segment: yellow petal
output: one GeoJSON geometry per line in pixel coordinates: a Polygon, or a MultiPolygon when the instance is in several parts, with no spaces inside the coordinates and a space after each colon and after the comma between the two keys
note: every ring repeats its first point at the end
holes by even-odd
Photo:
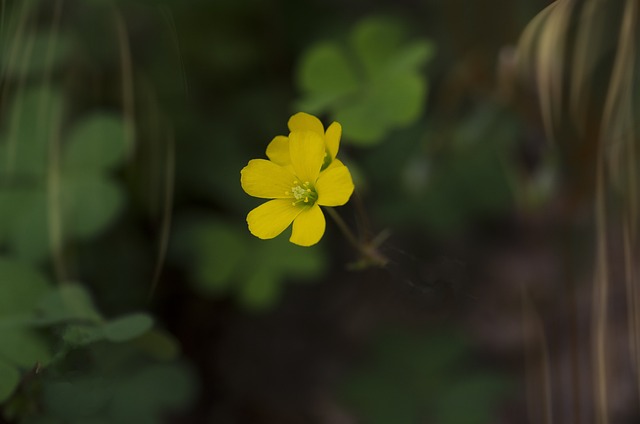
{"type": "Polygon", "coordinates": [[[342,129],[341,125],[337,122],[333,122],[327,129],[325,135],[326,147],[333,160],[336,157],[339,150],[340,139],[341,137],[342,129]]]}
{"type": "Polygon", "coordinates": [[[334,158],[331,162],[328,167],[323,170],[323,172],[326,172],[328,170],[333,168],[345,166],[339,159],[334,158]]]}
{"type": "Polygon", "coordinates": [[[320,120],[316,117],[312,115],[303,112],[299,112],[291,117],[288,122],[288,127],[291,132],[298,131],[311,131],[316,133],[320,135],[324,135],[324,128],[320,120]]]}
{"type": "Polygon", "coordinates": [[[295,219],[293,223],[293,229],[290,241],[295,244],[302,246],[310,246],[316,244],[322,237],[325,231],[326,223],[323,213],[317,204],[309,208],[303,210],[295,219]]]}
{"type": "Polygon", "coordinates": [[[286,229],[291,223],[304,209],[298,206],[293,206],[291,199],[275,199],[267,202],[250,211],[247,217],[247,221],[250,232],[255,236],[262,239],[270,239],[276,237],[286,229]]]}
{"type": "Polygon", "coordinates": [[[286,168],[264,159],[253,159],[241,171],[241,183],[242,187],[246,193],[254,197],[263,198],[274,199],[291,197],[291,194],[285,194],[291,190],[295,176],[286,168]]]}
{"type": "Polygon", "coordinates": [[[288,137],[284,136],[276,136],[270,143],[267,147],[266,152],[267,157],[273,162],[279,165],[285,166],[290,164],[291,162],[289,150],[289,142],[288,137]]]}
{"type": "Polygon", "coordinates": [[[337,206],[344,205],[348,201],[354,190],[354,185],[349,171],[346,166],[338,166],[336,167],[331,167],[324,171],[319,177],[315,186],[318,195],[317,204],[324,206],[337,206]]]}
{"type": "Polygon", "coordinates": [[[324,141],[322,136],[314,132],[306,131],[300,132],[292,132],[289,137],[289,144],[291,161],[297,177],[303,182],[309,182],[313,185],[318,177],[324,159],[325,151],[324,141]]]}

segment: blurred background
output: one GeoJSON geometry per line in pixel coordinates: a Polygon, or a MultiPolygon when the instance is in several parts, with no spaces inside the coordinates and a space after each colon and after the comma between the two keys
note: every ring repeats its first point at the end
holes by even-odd
{"type": "Polygon", "coordinates": [[[596,192],[596,158],[607,157],[588,136],[615,121],[620,129],[633,120],[636,88],[633,60],[617,80],[616,51],[634,58],[637,10],[626,20],[628,2],[616,1],[602,14],[597,2],[552,2],[539,0],[304,0],[1,0],[0,21],[0,424],[186,423],[469,424],[510,423],[632,423],[640,420],[634,354],[634,287],[605,278],[594,284],[597,269],[634,280],[634,186],[629,180],[611,177],[624,190],[612,194],[630,226],[598,234],[620,216],[593,213],[605,201],[596,192]],[[245,214],[262,202],[249,196],[240,188],[240,171],[251,159],[262,158],[272,137],[288,134],[287,119],[300,110],[343,125],[340,157],[353,174],[357,194],[337,211],[364,242],[374,242],[388,264],[367,267],[330,219],[321,243],[308,249],[288,243],[289,230],[274,240],[257,240],[246,230],[245,214]],[[615,107],[588,108],[592,104],[622,104],[606,97],[613,86],[633,94],[621,123],[615,107]],[[610,263],[606,268],[606,238],[615,240],[610,263]],[[631,39],[618,38],[618,28],[631,28],[631,39]],[[562,112],[570,102],[582,115],[562,112]]]}

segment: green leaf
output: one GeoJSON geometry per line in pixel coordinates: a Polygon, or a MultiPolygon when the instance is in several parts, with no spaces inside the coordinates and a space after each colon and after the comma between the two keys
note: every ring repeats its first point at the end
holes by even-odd
{"type": "Polygon", "coordinates": [[[261,311],[266,310],[275,304],[279,297],[280,293],[281,284],[269,271],[260,270],[249,277],[243,284],[240,299],[242,304],[246,309],[254,311],[261,311]]]}
{"type": "Polygon", "coordinates": [[[71,347],[79,347],[88,345],[104,339],[104,332],[102,327],[100,326],[88,324],[71,324],[66,326],[62,333],[62,340],[71,347]]]}
{"type": "Polygon", "coordinates": [[[253,239],[255,246],[249,255],[253,260],[254,266],[241,269],[239,276],[242,282],[239,286],[241,303],[246,308],[253,311],[264,311],[274,306],[279,299],[285,283],[289,280],[302,281],[321,275],[325,265],[325,260],[321,250],[304,248],[291,244],[286,236],[281,236],[266,243],[261,240],[253,239]]]}
{"type": "Polygon", "coordinates": [[[63,242],[72,239],[85,239],[97,235],[109,225],[120,211],[124,202],[123,191],[105,173],[122,162],[127,150],[126,142],[127,129],[122,119],[105,113],[94,113],[74,127],[66,144],[60,141],[61,124],[64,110],[64,98],[60,92],[48,88],[36,87],[17,94],[9,114],[0,145],[0,174],[3,178],[0,185],[0,243],[5,244],[13,253],[32,262],[39,262],[48,256],[52,245],[50,237],[56,227],[60,225],[61,240],[53,240],[63,242]],[[51,174],[50,158],[54,154],[60,157],[59,174],[51,174]]]}
{"type": "Polygon", "coordinates": [[[301,61],[298,77],[299,87],[312,98],[316,108],[323,108],[345,96],[354,93],[358,88],[358,79],[352,66],[339,46],[332,43],[323,43],[315,46],[304,55],[301,61]]]}
{"type": "Polygon", "coordinates": [[[490,374],[475,374],[456,381],[452,386],[440,392],[434,414],[436,422],[455,424],[484,424],[492,420],[493,412],[499,400],[507,391],[509,385],[503,378],[490,374]],[[459,405],[466,405],[461,409],[459,405]]]}
{"type": "Polygon", "coordinates": [[[318,92],[323,93],[329,92],[335,95],[343,95],[352,91],[358,87],[358,79],[353,69],[352,65],[347,59],[343,50],[338,44],[328,42],[315,45],[305,53],[301,60],[299,80],[302,89],[312,93],[318,92]]]}
{"type": "Polygon", "coordinates": [[[130,340],[140,336],[150,330],[153,325],[153,320],[149,315],[141,313],[136,313],[113,320],[107,323],[103,327],[104,336],[108,340],[114,342],[122,342],[130,340]]]}
{"type": "Polygon", "coordinates": [[[265,242],[250,235],[244,226],[237,226],[215,219],[193,217],[177,223],[178,228],[173,255],[177,255],[179,263],[189,263],[193,284],[202,293],[208,295],[236,295],[243,306],[254,311],[267,309],[275,304],[279,297],[283,285],[290,279],[299,281],[320,275],[325,268],[325,260],[321,249],[308,249],[293,245],[283,236],[265,242]]]}
{"type": "Polygon", "coordinates": [[[119,165],[123,162],[128,148],[127,141],[128,130],[123,120],[118,116],[105,113],[94,113],[84,119],[72,129],[64,149],[62,161],[62,169],[66,172],[77,172],[86,173],[107,171],[119,165]]]}
{"type": "Polygon", "coordinates": [[[199,226],[191,234],[194,250],[193,254],[197,256],[198,264],[195,281],[198,289],[205,293],[212,294],[219,293],[229,287],[237,270],[247,258],[245,237],[234,228],[219,222],[212,222],[208,224],[199,226]]]}
{"type": "Polygon", "coordinates": [[[64,108],[64,98],[59,91],[44,87],[35,87],[17,92],[4,127],[0,147],[0,219],[0,240],[19,256],[30,261],[38,261],[44,258],[50,249],[48,221],[50,209],[45,191],[48,183],[49,157],[53,144],[59,135],[64,108]]]}
{"type": "Polygon", "coordinates": [[[334,119],[342,124],[345,141],[366,145],[370,145],[382,141],[391,130],[407,126],[417,120],[422,112],[427,95],[428,83],[420,68],[434,55],[434,45],[426,40],[407,40],[402,22],[385,18],[374,17],[360,22],[352,31],[348,45],[344,49],[335,43],[322,43],[310,50],[300,63],[298,83],[305,96],[297,105],[303,109],[315,113],[329,112],[334,119]],[[336,76],[331,72],[337,72],[342,76],[336,76]]]}
{"type": "Polygon", "coordinates": [[[11,190],[2,196],[3,201],[15,201],[8,210],[12,217],[6,224],[5,230],[6,238],[16,255],[29,262],[37,262],[43,259],[49,254],[51,247],[49,236],[49,213],[51,212],[45,190],[41,188],[35,189],[21,189],[11,190]]]}
{"type": "Polygon", "coordinates": [[[0,317],[5,317],[14,314],[30,312],[38,302],[41,296],[46,293],[50,286],[49,281],[36,269],[18,261],[4,258],[0,258],[0,317]]]}
{"type": "Polygon", "coordinates": [[[0,358],[20,367],[27,369],[31,369],[38,363],[44,365],[48,364],[52,357],[52,354],[48,343],[36,332],[27,328],[13,327],[0,327],[0,358]]]}
{"type": "Polygon", "coordinates": [[[401,23],[384,17],[373,17],[360,22],[353,31],[351,37],[351,42],[354,50],[370,77],[374,77],[385,69],[401,47],[403,41],[405,37],[405,32],[401,23]]]}
{"type": "Polygon", "coordinates": [[[389,383],[383,376],[370,373],[359,376],[348,384],[347,388],[348,392],[347,399],[348,405],[358,413],[359,422],[370,424],[386,424],[393,423],[410,424],[422,422],[418,417],[415,398],[404,390],[396,389],[396,382],[391,390],[389,390],[389,383]]]}
{"type": "MultiPolygon", "coordinates": [[[[7,244],[11,230],[23,209],[21,207],[24,200],[25,190],[21,190],[14,188],[3,187],[0,191],[0,243],[7,244]]],[[[25,194],[29,194],[27,190],[25,194]]],[[[2,162],[1,157],[0,162],[2,162]]]]}
{"type": "Polygon", "coordinates": [[[0,404],[6,401],[13,393],[18,386],[20,381],[20,373],[16,367],[6,363],[0,360],[0,404]]]}
{"type": "Polygon", "coordinates": [[[63,241],[72,238],[89,238],[98,234],[111,224],[123,206],[124,198],[121,188],[108,179],[99,175],[63,175],[60,184],[60,196],[56,198],[48,196],[44,188],[11,188],[0,191],[0,214],[5,220],[0,223],[0,238],[9,244],[17,255],[31,262],[36,262],[45,258],[50,252],[51,247],[50,236],[50,225],[58,225],[50,219],[60,214],[62,218],[61,228],[63,241]]]}
{"type": "Polygon", "coordinates": [[[415,74],[408,74],[400,78],[395,78],[386,80],[382,83],[378,84],[372,92],[372,100],[378,104],[380,109],[380,118],[391,124],[399,126],[406,126],[418,118],[423,108],[425,98],[427,93],[425,79],[415,74]]]}
{"type": "Polygon", "coordinates": [[[419,116],[423,108],[423,103],[426,96],[426,88],[424,80],[416,75],[408,74],[398,78],[389,78],[371,85],[366,92],[360,102],[345,104],[335,109],[335,120],[342,124],[344,136],[359,144],[370,144],[379,141],[386,133],[390,127],[407,125],[419,116]]]}
{"type": "Polygon", "coordinates": [[[137,355],[132,356],[130,349],[113,351],[113,347],[123,345],[109,345],[107,363],[103,363],[97,358],[100,369],[88,372],[77,372],[58,380],[44,379],[42,386],[42,415],[53,422],[78,423],[160,423],[165,413],[182,409],[194,400],[196,385],[195,378],[190,369],[180,363],[160,364],[145,362],[137,355]],[[114,365],[112,355],[118,357],[125,353],[124,364],[118,359],[114,365]]]}
{"type": "Polygon", "coordinates": [[[109,226],[123,207],[124,197],[120,187],[108,179],[99,175],[73,174],[64,176],[61,185],[61,203],[64,218],[63,231],[67,234],[76,238],[89,238],[98,234],[109,226]]]}
{"type": "Polygon", "coordinates": [[[159,422],[160,418],[164,413],[182,409],[193,401],[195,394],[195,378],[188,368],[180,364],[155,364],[150,365],[130,374],[129,378],[121,379],[110,405],[110,413],[114,422],[149,423],[159,422]]]}
{"type": "Polygon", "coordinates": [[[157,329],[152,329],[145,333],[135,340],[136,346],[147,353],[152,357],[158,360],[167,361],[176,359],[180,353],[180,344],[173,335],[165,331],[157,329]]]}
{"type": "Polygon", "coordinates": [[[84,321],[91,323],[100,323],[102,319],[99,313],[96,309],[89,295],[84,288],[76,284],[67,283],[57,288],[52,290],[46,295],[42,299],[38,304],[35,311],[36,316],[40,324],[55,324],[71,320],[84,321]]]}
{"type": "Polygon", "coordinates": [[[310,249],[294,245],[288,241],[287,237],[282,236],[268,243],[265,243],[259,240],[254,240],[257,246],[255,253],[257,265],[255,269],[263,268],[268,272],[278,276],[279,279],[286,278],[293,278],[300,279],[316,277],[322,274],[325,264],[325,259],[320,249],[310,249]]]}
{"type": "Polygon", "coordinates": [[[388,72],[393,73],[413,72],[417,71],[435,55],[435,46],[432,42],[425,40],[409,43],[402,49],[395,53],[395,57],[388,67],[388,72]]]}

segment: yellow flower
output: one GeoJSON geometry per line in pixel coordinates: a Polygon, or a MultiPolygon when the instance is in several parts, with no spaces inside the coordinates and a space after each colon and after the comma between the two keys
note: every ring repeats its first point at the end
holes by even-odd
{"type": "MultiPolygon", "coordinates": [[[[342,130],[341,124],[334,122],[325,130],[322,123],[317,117],[303,112],[299,112],[291,117],[288,122],[289,132],[310,131],[320,135],[323,140],[325,147],[324,159],[322,167],[322,171],[330,166],[338,166],[343,165],[336,157],[338,152],[342,130]]],[[[266,152],[268,158],[275,163],[284,166],[288,166],[292,163],[289,151],[289,138],[281,135],[275,137],[268,146],[266,152]]]]}
{"type": "Polygon", "coordinates": [[[260,159],[251,160],[241,171],[241,185],[245,192],[254,197],[272,199],[252,210],[246,218],[250,232],[261,239],[270,239],[276,237],[294,222],[290,242],[303,246],[310,246],[317,243],[324,234],[326,222],[320,206],[340,206],[348,201],[354,189],[352,178],[346,166],[339,164],[321,172],[325,157],[325,139],[315,131],[301,130],[296,129],[290,133],[287,141],[289,164],[285,166],[277,161],[260,159]]]}

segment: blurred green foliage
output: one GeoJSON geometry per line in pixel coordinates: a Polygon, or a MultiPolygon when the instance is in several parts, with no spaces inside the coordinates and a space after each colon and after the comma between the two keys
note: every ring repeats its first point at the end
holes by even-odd
{"type": "Polygon", "coordinates": [[[180,264],[187,265],[191,275],[191,280],[196,290],[203,295],[216,296],[226,293],[233,293],[244,307],[253,311],[267,310],[275,306],[284,288],[283,284],[287,281],[300,281],[317,278],[323,274],[327,262],[321,250],[301,248],[288,242],[287,233],[266,243],[251,236],[244,226],[240,226],[218,219],[207,218],[197,219],[192,217],[184,220],[177,227],[181,232],[175,235],[176,245],[182,248],[182,252],[175,252],[180,264]]]}
{"type": "Polygon", "coordinates": [[[65,72],[75,72],[82,38],[70,20],[62,33],[51,27],[33,29],[33,18],[53,5],[32,0],[4,7],[0,68],[4,82],[1,101],[4,113],[0,122],[0,353],[0,401],[4,418],[10,421],[32,423],[93,422],[112,423],[133,422],[150,423],[161,422],[166,412],[183,408],[194,400],[196,380],[190,368],[177,360],[181,351],[174,337],[154,325],[155,318],[146,313],[128,313],[110,318],[101,312],[88,286],[70,281],[76,273],[69,260],[72,247],[95,240],[113,226],[128,200],[119,173],[134,150],[131,126],[117,109],[89,103],[74,92],[65,72]]]}
{"type": "Polygon", "coordinates": [[[512,208],[518,188],[513,185],[517,170],[511,162],[519,124],[512,115],[499,105],[491,102],[484,102],[471,110],[465,120],[457,127],[450,130],[443,130],[431,122],[424,123],[395,134],[394,143],[385,143],[368,155],[363,163],[370,178],[369,185],[375,187],[378,215],[380,220],[395,228],[410,227],[420,227],[434,236],[444,237],[465,232],[480,219],[507,213],[512,208]]]}
{"type": "MultiPolygon", "coordinates": [[[[124,357],[118,359],[119,363],[108,357],[99,356],[99,361],[95,362],[92,371],[78,376],[52,378],[42,384],[43,412],[38,418],[29,418],[23,422],[30,424],[59,423],[140,423],[149,424],[162,422],[163,412],[180,410],[191,403],[195,393],[194,377],[191,370],[182,363],[156,363],[140,362],[140,358],[129,352],[118,353],[124,357]]],[[[109,356],[115,355],[110,348],[109,356]]]]}
{"type": "MultiPolygon", "coordinates": [[[[109,320],[105,319],[96,308],[90,294],[81,286],[74,283],[67,283],[56,287],[43,275],[24,262],[2,258],[0,262],[0,298],[2,302],[0,310],[0,367],[7,378],[0,380],[0,391],[3,395],[0,401],[6,400],[18,386],[20,377],[34,368],[47,367],[51,364],[63,364],[67,354],[72,351],[102,341],[110,343],[123,343],[136,340],[152,331],[153,319],[148,315],[141,313],[132,314],[109,320]]],[[[176,350],[168,346],[155,343],[162,349],[176,350]]]]}
{"type": "Polygon", "coordinates": [[[363,144],[372,144],[382,141],[390,130],[410,124],[422,114],[427,96],[427,79],[420,69],[434,54],[434,45],[427,40],[407,41],[406,27],[402,22],[380,17],[373,17],[360,22],[353,30],[346,44],[328,41],[320,43],[307,50],[301,60],[298,72],[298,84],[305,97],[298,104],[298,109],[314,113],[330,112],[332,118],[342,124],[345,141],[363,144]]]}
{"type": "Polygon", "coordinates": [[[70,129],[68,138],[60,140],[65,106],[64,95],[60,91],[44,87],[30,87],[15,98],[9,112],[8,127],[2,133],[3,142],[0,146],[0,172],[3,182],[0,188],[0,241],[20,257],[37,262],[48,256],[53,243],[62,244],[67,239],[85,239],[94,236],[105,229],[119,213],[124,201],[121,189],[110,175],[111,170],[123,163],[127,146],[125,125],[120,117],[100,112],[93,112],[70,129]],[[52,240],[52,227],[59,227],[61,240],[52,240]],[[34,125],[34,116],[38,123],[34,125]]]}
{"type": "MultiPolygon", "coordinates": [[[[0,49],[8,54],[3,54],[0,59],[0,64],[8,78],[27,77],[41,74],[62,67],[68,59],[73,49],[74,37],[69,34],[58,34],[53,38],[49,32],[20,34],[15,37],[4,38],[0,49]]],[[[25,3],[36,3],[31,1],[25,1],[25,3]]]]}
{"type": "MultiPolygon", "coordinates": [[[[226,314],[266,320],[286,306],[286,292],[299,283],[352,279],[342,274],[342,242],[337,233],[310,250],[289,244],[287,234],[270,241],[254,239],[246,229],[245,216],[258,203],[241,192],[238,172],[251,158],[262,157],[272,136],[286,133],[286,119],[300,109],[343,124],[341,155],[351,168],[374,229],[389,227],[424,243],[463,234],[488,219],[502,219],[521,198],[523,185],[538,206],[551,196],[554,176],[524,185],[514,155],[522,124],[489,92],[473,92],[454,76],[483,74],[471,60],[467,70],[452,72],[457,44],[437,25],[448,5],[425,1],[408,14],[403,5],[280,1],[123,0],[9,2],[0,36],[0,72],[3,82],[0,115],[0,400],[4,419],[18,423],[161,423],[169,412],[185,411],[202,395],[206,403],[241,401],[219,392],[240,383],[215,380],[209,370],[220,366],[215,348],[221,341],[202,328],[228,325],[226,314]]],[[[456,330],[446,335],[391,334],[375,340],[369,359],[344,376],[344,402],[366,423],[413,423],[426,418],[448,424],[487,423],[509,383],[501,375],[469,364],[473,352],[456,330]]],[[[349,218],[356,208],[349,205],[341,211],[349,218]]],[[[339,233],[330,222],[326,231],[339,233]]]]}
{"type": "Polygon", "coordinates": [[[356,411],[367,424],[386,424],[390,423],[407,424],[426,422],[436,422],[446,424],[481,424],[490,422],[498,402],[510,387],[509,380],[502,376],[469,365],[472,352],[464,338],[454,331],[441,331],[419,335],[394,331],[377,336],[371,354],[356,367],[341,389],[345,403],[356,411]]]}

